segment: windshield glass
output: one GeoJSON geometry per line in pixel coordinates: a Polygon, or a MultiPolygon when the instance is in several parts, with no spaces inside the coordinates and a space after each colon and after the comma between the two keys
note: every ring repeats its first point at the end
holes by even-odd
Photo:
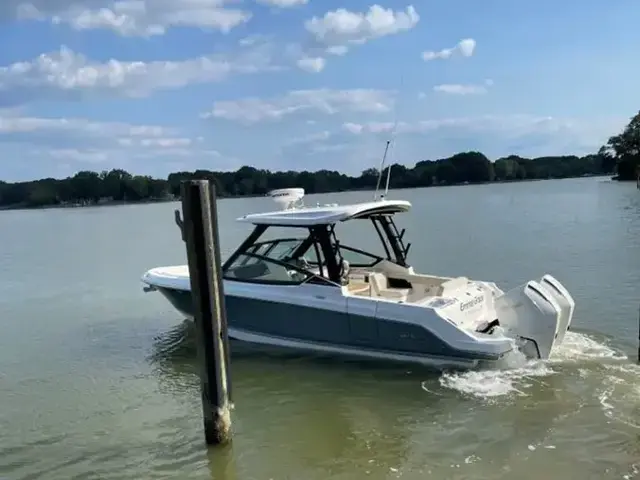
{"type": "Polygon", "coordinates": [[[250,252],[259,255],[280,260],[291,257],[295,251],[304,241],[304,239],[289,238],[291,239],[284,239],[268,240],[264,242],[259,242],[249,249],[250,252]]]}
{"type": "MultiPolygon", "coordinates": [[[[386,252],[378,234],[374,226],[370,220],[354,220],[335,225],[335,235],[341,245],[349,246],[368,253],[375,256],[386,258],[386,252]]],[[[342,252],[346,259],[349,254],[348,252],[342,252]]]]}

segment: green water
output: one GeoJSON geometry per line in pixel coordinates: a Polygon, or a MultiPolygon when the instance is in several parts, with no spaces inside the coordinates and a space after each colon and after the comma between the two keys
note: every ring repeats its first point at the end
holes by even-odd
{"type": "MultiPolygon", "coordinates": [[[[565,284],[576,300],[575,332],[571,332],[553,360],[500,370],[455,374],[370,366],[308,357],[234,355],[232,368],[235,409],[233,413],[234,439],[231,446],[208,451],[203,444],[198,380],[195,371],[192,332],[159,294],[143,294],[139,278],[149,267],[185,263],[185,250],[173,221],[174,204],[60,210],[0,212],[0,449],[0,478],[12,479],[307,479],[599,479],[640,478],[640,368],[634,365],[640,297],[640,195],[634,185],[620,185],[601,178],[396,191],[389,196],[411,200],[413,212],[397,218],[399,226],[407,226],[411,263],[420,271],[493,280],[508,289],[548,271],[565,284]]],[[[220,201],[223,251],[228,254],[251,229],[233,219],[245,213],[273,208],[269,199],[254,198],[220,201]]],[[[307,197],[307,203],[368,200],[370,191],[307,197]]],[[[347,229],[344,242],[369,246],[376,240],[347,229]]]]}

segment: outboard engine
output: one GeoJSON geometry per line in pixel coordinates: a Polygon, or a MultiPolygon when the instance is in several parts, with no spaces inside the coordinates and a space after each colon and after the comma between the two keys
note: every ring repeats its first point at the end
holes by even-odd
{"type": "Polygon", "coordinates": [[[575,305],[572,298],[559,282],[549,275],[545,275],[541,281],[530,281],[524,285],[515,288],[495,299],[495,306],[500,325],[504,330],[506,335],[515,339],[522,352],[529,357],[544,359],[548,359],[555,345],[561,343],[565,333],[571,322],[575,305]]]}

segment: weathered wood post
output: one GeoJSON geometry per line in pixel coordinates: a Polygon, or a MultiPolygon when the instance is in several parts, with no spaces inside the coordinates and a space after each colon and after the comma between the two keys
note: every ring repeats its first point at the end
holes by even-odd
{"type": "Polygon", "coordinates": [[[229,369],[229,352],[219,242],[216,195],[215,189],[207,180],[194,180],[181,183],[183,219],[183,237],[186,243],[196,333],[197,353],[200,374],[205,436],[206,443],[210,445],[226,443],[231,439],[231,411],[229,369]]]}
{"type": "Polygon", "coordinates": [[[637,361],[640,365],[640,307],[639,305],[638,322],[638,356],[637,361]]]}

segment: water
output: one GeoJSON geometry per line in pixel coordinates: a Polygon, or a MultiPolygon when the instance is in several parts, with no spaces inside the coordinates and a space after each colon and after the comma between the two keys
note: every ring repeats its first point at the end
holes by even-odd
{"type": "MultiPolygon", "coordinates": [[[[417,269],[443,275],[459,275],[494,280],[507,289],[549,271],[567,286],[577,301],[574,330],[551,361],[524,363],[516,357],[502,370],[460,373],[436,373],[415,369],[371,366],[310,357],[235,355],[233,360],[234,438],[231,446],[207,451],[204,447],[192,331],[158,294],[143,294],[138,278],[149,267],[185,263],[185,252],[172,216],[174,204],[0,213],[0,455],[0,477],[11,479],[277,479],[557,479],[570,478],[601,479],[640,478],[640,369],[635,365],[638,307],[640,300],[640,194],[635,187],[590,177],[586,179],[397,191],[390,196],[409,199],[415,208],[399,220],[413,244],[410,259],[417,269]]],[[[251,229],[233,219],[245,213],[272,208],[267,198],[220,201],[223,253],[229,253],[251,229]]],[[[370,198],[370,192],[307,197],[307,202],[348,202],[370,198]]],[[[374,239],[341,225],[345,243],[372,245],[374,239]]]]}

